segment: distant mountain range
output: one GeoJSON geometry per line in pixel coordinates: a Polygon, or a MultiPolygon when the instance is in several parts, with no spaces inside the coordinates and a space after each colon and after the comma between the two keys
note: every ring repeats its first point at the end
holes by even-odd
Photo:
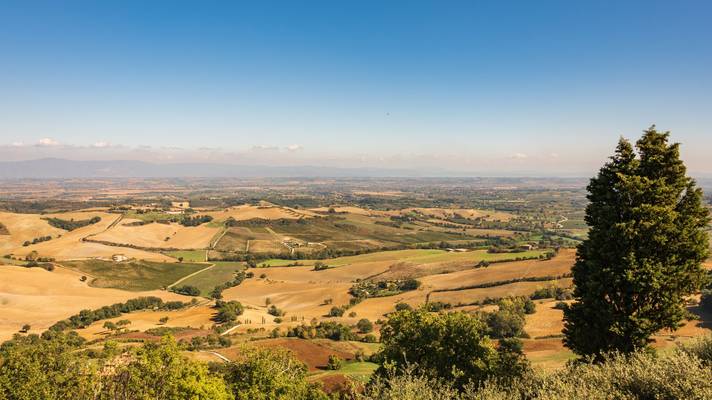
{"type": "MultiPolygon", "coordinates": [[[[422,171],[402,169],[361,168],[344,168],[309,166],[271,166],[235,165],[212,163],[180,163],[160,164],[138,161],[121,160],[111,161],[80,161],[52,158],[33,160],[0,162],[0,179],[57,179],[80,178],[172,178],[177,177],[194,178],[257,178],[298,177],[410,177],[433,176],[432,171],[426,174],[422,171]]],[[[435,176],[452,176],[439,170],[435,176]]]]}
{"type": "MultiPolygon", "coordinates": [[[[279,166],[237,165],[214,163],[172,163],[162,164],[129,160],[91,161],[81,161],[53,158],[45,158],[25,161],[0,161],[0,180],[23,179],[60,179],[83,178],[384,178],[393,177],[397,178],[446,177],[464,178],[475,177],[546,177],[546,174],[538,174],[528,171],[495,175],[491,173],[480,175],[473,173],[440,169],[413,169],[363,168],[344,168],[317,166],[279,166]]],[[[712,189],[712,178],[708,173],[697,176],[699,184],[709,193],[712,189]]],[[[553,179],[556,175],[549,174],[553,179]]]]}

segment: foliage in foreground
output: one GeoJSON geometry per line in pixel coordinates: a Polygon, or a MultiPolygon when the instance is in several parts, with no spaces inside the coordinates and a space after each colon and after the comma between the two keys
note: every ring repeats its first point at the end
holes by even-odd
{"type": "Polygon", "coordinates": [[[462,312],[451,312],[434,314],[422,309],[417,310],[405,310],[392,314],[388,321],[381,330],[381,340],[383,348],[379,356],[383,364],[375,373],[382,377],[392,373],[396,375],[407,372],[410,367],[415,373],[450,382],[456,387],[462,387],[471,382],[479,383],[496,376],[505,379],[520,375],[529,367],[522,353],[521,344],[516,338],[508,338],[500,341],[498,346],[488,338],[489,327],[483,317],[462,312]]]}
{"type": "Polygon", "coordinates": [[[55,400],[65,399],[84,400],[110,400],[131,399],[174,400],[205,399],[228,400],[233,398],[223,379],[210,374],[206,365],[188,360],[181,355],[179,347],[172,338],[166,337],[159,343],[150,343],[138,348],[119,351],[113,343],[109,342],[101,353],[92,357],[78,347],[83,342],[76,334],[58,335],[48,341],[35,335],[17,338],[5,344],[0,352],[0,400],[28,400],[32,399],[55,400]]]}
{"type": "Polygon", "coordinates": [[[684,399],[699,400],[712,398],[712,373],[711,362],[709,350],[712,345],[712,337],[701,340],[691,347],[685,347],[666,357],[661,357],[649,352],[637,352],[626,356],[621,354],[607,357],[599,364],[574,363],[559,371],[551,374],[531,372],[518,379],[504,383],[493,379],[478,386],[468,384],[461,390],[442,380],[417,373],[415,368],[409,368],[399,374],[392,373],[374,380],[362,395],[354,396],[359,400],[514,400],[527,399],[550,400],[568,400],[589,399],[594,400],[623,399],[684,399]],[[694,352],[703,345],[707,346],[707,353],[694,352]]]}

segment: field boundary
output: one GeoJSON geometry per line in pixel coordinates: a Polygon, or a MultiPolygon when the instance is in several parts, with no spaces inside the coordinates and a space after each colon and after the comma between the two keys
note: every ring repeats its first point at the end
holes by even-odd
{"type": "Polygon", "coordinates": [[[169,289],[175,286],[184,281],[212,268],[215,267],[215,264],[212,264],[205,268],[192,273],[181,278],[175,282],[167,286],[166,288],[169,289]]]}

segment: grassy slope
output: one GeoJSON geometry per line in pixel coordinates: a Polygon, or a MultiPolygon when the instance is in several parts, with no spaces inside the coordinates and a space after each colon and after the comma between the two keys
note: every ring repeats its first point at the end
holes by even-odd
{"type": "Polygon", "coordinates": [[[183,285],[188,285],[197,287],[201,292],[201,296],[209,296],[215,286],[231,280],[233,279],[235,272],[241,271],[245,268],[242,264],[230,262],[217,262],[214,267],[190,278],[180,283],[183,285]]]}
{"type": "Polygon", "coordinates": [[[144,291],[160,289],[169,285],[183,277],[206,267],[206,264],[176,263],[166,263],[143,261],[135,261],[120,263],[101,260],[83,260],[79,261],[67,261],[61,265],[79,271],[91,277],[90,284],[96,287],[113,288],[131,291],[144,291]]]}
{"type": "Polygon", "coordinates": [[[183,251],[175,251],[165,252],[165,254],[175,258],[183,257],[184,262],[205,262],[206,258],[206,250],[185,250],[183,251]]]}
{"type": "MultiPolygon", "coordinates": [[[[449,252],[444,250],[430,249],[414,249],[410,250],[387,251],[322,260],[330,266],[339,266],[367,262],[390,261],[405,261],[417,264],[421,264],[441,262],[461,261],[476,263],[480,261],[489,261],[514,260],[518,258],[534,257],[547,252],[547,250],[535,250],[518,253],[489,253],[485,250],[479,250],[467,252],[449,252]]],[[[265,264],[269,266],[284,266],[296,262],[294,260],[270,259],[260,263],[260,265],[265,264]]],[[[296,260],[303,265],[311,265],[316,261],[312,260],[296,260]]]]}

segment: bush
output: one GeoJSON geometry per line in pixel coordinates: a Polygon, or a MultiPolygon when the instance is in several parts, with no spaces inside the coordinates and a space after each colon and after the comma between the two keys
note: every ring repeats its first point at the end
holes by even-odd
{"type": "Polygon", "coordinates": [[[327,368],[329,370],[337,370],[341,369],[342,363],[342,362],[341,358],[336,355],[329,355],[328,359],[327,368]]]}
{"type": "Polygon", "coordinates": [[[565,310],[568,306],[568,304],[566,302],[560,301],[553,306],[554,309],[563,310],[565,310]]]}
{"type": "Polygon", "coordinates": [[[371,334],[366,334],[361,340],[362,342],[367,343],[377,343],[378,341],[377,337],[375,335],[371,334]]]}
{"type": "Polygon", "coordinates": [[[272,315],[276,317],[280,317],[285,315],[285,312],[274,305],[271,305],[268,309],[268,314],[272,315]]]}
{"type": "Polygon", "coordinates": [[[200,291],[197,287],[189,285],[182,285],[184,286],[173,287],[170,289],[172,292],[184,295],[193,296],[198,296],[200,295],[200,291]]]}
{"type": "Polygon", "coordinates": [[[373,325],[369,320],[364,318],[364,319],[359,320],[356,325],[356,326],[360,333],[369,333],[373,331],[373,325]]]}
{"type": "Polygon", "coordinates": [[[405,303],[396,303],[395,308],[395,309],[398,313],[399,311],[412,310],[412,308],[409,304],[405,303]]]}
{"type": "Polygon", "coordinates": [[[395,400],[399,399],[424,400],[509,400],[531,399],[548,400],[669,399],[709,399],[712,395],[712,368],[703,365],[698,357],[679,351],[665,357],[646,352],[634,353],[628,356],[609,356],[600,364],[573,363],[555,373],[529,372],[521,378],[506,382],[491,380],[479,385],[468,384],[460,391],[451,382],[422,374],[413,366],[398,373],[394,370],[382,376],[377,376],[358,400],[395,400]]]}
{"type": "Polygon", "coordinates": [[[342,317],[344,314],[345,310],[343,307],[339,307],[335,306],[331,308],[328,314],[329,317],[342,317]]]}
{"type": "Polygon", "coordinates": [[[708,335],[708,336],[697,338],[690,341],[681,345],[679,349],[684,353],[698,358],[705,364],[712,368],[712,335],[708,335]]]}
{"type": "Polygon", "coordinates": [[[307,378],[308,372],[306,365],[295,358],[289,351],[281,349],[265,349],[247,348],[240,351],[243,356],[225,366],[223,375],[236,400],[258,400],[287,399],[312,400],[327,400],[328,398],[319,388],[317,384],[309,382],[307,378]]]}
{"type": "Polygon", "coordinates": [[[227,302],[219,300],[216,303],[215,308],[217,309],[217,313],[214,318],[216,322],[225,324],[227,323],[231,323],[237,320],[237,317],[243,314],[244,310],[243,306],[240,302],[236,301],[231,301],[227,302]]]}
{"type": "Polygon", "coordinates": [[[314,265],[313,270],[316,271],[322,271],[330,268],[328,265],[320,261],[317,261],[314,265]]]}
{"type": "Polygon", "coordinates": [[[534,314],[536,311],[536,304],[530,299],[525,299],[524,304],[524,313],[527,314],[534,314]]]}

